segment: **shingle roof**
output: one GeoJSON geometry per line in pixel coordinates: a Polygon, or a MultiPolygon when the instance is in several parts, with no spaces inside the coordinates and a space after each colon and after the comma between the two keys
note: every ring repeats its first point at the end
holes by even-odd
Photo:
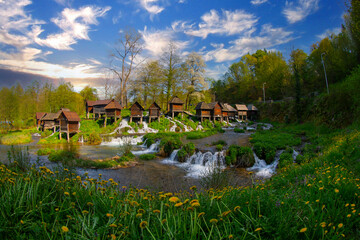
{"type": "Polygon", "coordinates": [[[248,109],[245,104],[235,104],[235,106],[236,110],[241,111],[247,111],[248,109]]]}
{"type": "Polygon", "coordinates": [[[58,118],[58,114],[56,113],[46,113],[41,119],[41,120],[48,121],[54,120],[58,118]]]}
{"type": "Polygon", "coordinates": [[[150,105],[149,109],[161,109],[161,108],[155,101],[154,103],[150,105]]]}
{"type": "Polygon", "coordinates": [[[36,119],[38,120],[42,118],[46,113],[47,112],[36,112],[36,119]]]}
{"type": "Polygon", "coordinates": [[[169,103],[184,104],[184,103],[181,99],[176,96],[174,96],[170,101],[169,103]]]}
{"type": "Polygon", "coordinates": [[[132,109],[134,105],[140,106],[139,107],[143,112],[145,110],[137,101],[129,108],[132,109]]]}
{"type": "Polygon", "coordinates": [[[105,106],[105,109],[122,109],[122,108],[119,102],[115,101],[116,100],[111,100],[111,102],[105,106]]]}
{"type": "Polygon", "coordinates": [[[247,106],[248,110],[253,111],[258,111],[258,109],[252,104],[250,104],[247,106]]]}
{"type": "Polygon", "coordinates": [[[227,109],[231,112],[236,112],[238,111],[229,104],[225,103],[224,105],[225,105],[227,109]]]}
{"type": "MultiPolygon", "coordinates": [[[[219,103],[217,102],[212,102],[207,104],[209,108],[210,109],[214,109],[214,107],[217,106],[215,105],[219,103]]],[[[221,107],[221,106],[220,105],[220,107],[221,107]]]]}
{"type": "Polygon", "coordinates": [[[223,103],[219,103],[222,109],[222,111],[227,111],[225,112],[229,111],[229,110],[225,104],[223,103]]]}
{"type": "Polygon", "coordinates": [[[108,100],[103,100],[89,101],[89,100],[85,102],[87,102],[87,106],[89,107],[97,105],[105,105],[109,104],[112,100],[110,99],[106,99],[108,100]]]}
{"type": "Polygon", "coordinates": [[[200,102],[200,104],[199,102],[195,108],[197,111],[197,109],[201,109],[210,110],[211,109],[209,105],[208,104],[204,102],[200,102]]]}
{"type": "Polygon", "coordinates": [[[76,112],[64,111],[63,112],[63,113],[67,120],[71,122],[77,122],[81,121],[81,120],[77,113],[76,112]]]}

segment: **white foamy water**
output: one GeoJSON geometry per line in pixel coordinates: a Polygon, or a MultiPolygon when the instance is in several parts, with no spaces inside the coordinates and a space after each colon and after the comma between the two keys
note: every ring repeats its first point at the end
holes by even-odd
{"type": "Polygon", "coordinates": [[[295,150],[293,150],[292,159],[293,157],[294,163],[296,159],[299,154],[300,153],[295,150]]]}
{"type": "Polygon", "coordinates": [[[203,127],[199,121],[198,127],[197,125],[196,130],[198,131],[199,130],[203,130],[203,127]]]}
{"type": "Polygon", "coordinates": [[[161,141],[157,141],[157,142],[153,144],[148,148],[144,150],[136,151],[130,151],[135,155],[149,154],[158,152],[159,149],[158,149],[160,142],[161,141]]]}
{"type": "Polygon", "coordinates": [[[128,119],[124,118],[123,118],[119,125],[113,132],[108,135],[111,135],[117,133],[121,133],[121,129],[125,128],[126,127],[130,129],[126,132],[131,133],[135,133],[134,129],[128,124],[128,119]]]}
{"type": "Polygon", "coordinates": [[[223,169],[225,168],[225,157],[224,155],[225,151],[217,152],[213,153],[209,152],[201,153],[203,152],[198,152],[189,157],[186,161],[182,163],[177,160],[177,152],[180,150],[174,150],[169,158],[163,160],[162,162],[165,164],[172,164],[184,169],[187,173],[185,177],[198,178],[205,175],[213,168],[218,166],[223,169]]]}
{"type": "Polygon", "coordinates": [[[100,145],[105,146],[121,146],[127,144],[136,145],[141,142],[142,142],[142,137],[124,136],[123,137],[119,137],[111,138],[111,140],[109,141],[105,141],[100,144],[100,145]]]}
{"type": "Polygon", "coordinates": [[[246,130],[250,131],[254,130],[252,131],[256,130],[256,128],[252,126],[248,126],[247,128],[246,126],[246,130]]]}
{"type": "Polygon", "coordinates": [[[279,160],[281,153],[285,150],[281,150],[276,153],[274,161],[270,164],[266,164],[265,160],[263,160],[259,159],[255,153],[253,153],[255,160],[255,165],[254,163],[253,167],[248,168],[245,170],[255,172],[255,175],[259,177],[268,178],[269,178],[274,174],[276,173],[276,168],[279,162],[279,160]]]}
{"type": "Polygon", "coordinates": [[[268,130],[272,128],[273,126],[271,124],[265,123],[264,124],[263,128],[262,126],[263,130],[268,130]]]}
{"type": "Polygon", "coordinates": [[[158,130],[150,128],[146,122],[143,122],[143,128],[138,130],[138,133],[157,133],[158,131],[158,130]]]}

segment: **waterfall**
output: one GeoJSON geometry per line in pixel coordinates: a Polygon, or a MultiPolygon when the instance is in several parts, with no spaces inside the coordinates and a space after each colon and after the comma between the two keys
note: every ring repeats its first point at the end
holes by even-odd
{"type": "Polygon", "coordinates": [[[197,125],[196,130],[198,131],[199,130],[203,130],[203,127],[199,121],[198,127],[197,125]]]}
{"type": "Polygon", "coordinates": [[[277,151],[273,163],[267,165],[265,161],[266,160],[263,160],[259,159],[255,153],[253,153],[255,160],[255,164],[251,167],[246,169],[247,171],[251,171],[255,172],[255,175],[259,177],[268,178],[270,178],[276,172],[276,168],[279,162],[280,156],[284,150],[279,150],[281,151],[277,151]]]}
{"type": "Polygon", "coordinates": [[[158,130],[150,128],[149,128],[147,123],[145,122],[143,122],[143,128],[138,130],[138,133],[157,133],[158,131],[158,130]]]}
{"type": "Polygon", "coordinates": [[[153,144],[147,149],[139,151],[131,151],[134,155],[138,155],[147,154],[154,153],[158,152],[158,148],[160,143],[160,141],[157,141],[157,142],[153,144]]]}
{"type": "Polygon", "coordinates": [[[84,139],[83,135],[81,135],[78,140],[79,141],[77,142],[84,143],[84,139]]]}
{"type": "Polygon", "coordinates": [[[112,140],[103,142],[99,145],[106,146],[121,146],[127,144],[136,145],[141,142],[142,142],[142,137],[136,137],[136,138],[132,136],[125,136],[121,137],[112,138],[110,139],[112,140]]]}
{"type": "Polygon", "coordinates": [[[120,130],[126,127],[130,129],[127,132],[131,134],[131,133],[135,133],[134,129],[128,124],[128,119],[124,119],[126,118],[122,119],[122,120],[119,125],[113,132],[108,135],[111,135],[117,133],[121,133],[121,131],[120,130]]]}
{"type": "Polygon", "coordinates": [[[210,152],[204,152],[206,153],[198,152],[194,153],[193,155],[186,159],[186,161],[182,163],[177,161],[176,157],[179,150],[174,150],[169,158],[163,160],[162,162],[165,164],[172,164],[184,169],[187,172],[186,177],[198,178],[207,174],[209,170],[215,167],[219,167],[223,169],[225,168],[225,154],[224,156],[225,151],[217,152],[214,153],[210,152]]]}
{"type": "Polygon", "coordinates": [[[294,163],[296,159],[299,154],[300,153],[295,150],[293,150],[292,159],[293,157],[294,163]]]}

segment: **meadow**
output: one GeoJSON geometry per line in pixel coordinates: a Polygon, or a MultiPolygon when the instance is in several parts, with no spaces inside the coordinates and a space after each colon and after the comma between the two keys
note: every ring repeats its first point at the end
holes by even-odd
{"type": "Polygon", "coordinates": [[[315,142],[320,151],[308,156],[302,164],[291,164],[279,170],[277,174],[267,181],[254,180],[253,186],[249,187],[228,186],[220,189],[197,189],[193,187],[183,192],[155,192],[148,189],[139,189],[121,185],[111,179],[105,181],[101,175],[96,179],[77,175],[69,169],[60,169],[53,171],[45,167],[24,169],[14,160],[10,166],[1,165],[0,194],[0,238],[5,239],[175,239],[352,239],[359,239],[360,203],[360,151],[357,147],[360,143],[360,132],[354,126],[343,130],[333,131],[307,124],[284,127],[285,131],[304,135],[315,142]]]}

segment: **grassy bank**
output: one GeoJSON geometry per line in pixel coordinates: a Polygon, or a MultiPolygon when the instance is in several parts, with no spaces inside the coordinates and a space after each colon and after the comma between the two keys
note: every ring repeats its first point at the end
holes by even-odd
{"type": "Polygon", "coordinates": [[[72,175],[65,170],[62,178],[55,178],[56,173],[44,167],[26,172],[13,172],[14,168],[0,167],[1,174],[0,185],[0,237],[6,239],[39,238],[74,239],[106,238],[135,239],[272,239],[358,239],[360,235],[359,227],[360,219],[360,183],[359,179],[360,169],[360,149],[356,146],[360,145],[360,133],[356,127],[335,133],[329,132],[322,133],[320,128],[300,125],[289,127],[288,131],[299,132],[304,131],[309,139],[316,136],[321,150],[317,155],[302,164],[292,164],[282,169],[280,173],[267,182],[257,184],[253,187],[243,188],[227,187],[219,190],[211,189],[204,191],[197,191],[194,187],[187,192],[175,193],[151,192],[147,190],[122,187],[112,180],[95,179],[72,175]]]}
{"type": "Polygon", "coordinates": [[[7,131],[1,134],[0,135],[0,144],[9,145],[14,145],[30,143],[32,141],[32,137],[31,134],[37,132],[35,128],[31,129],[27,129],[14,131],[7,131]]]}

